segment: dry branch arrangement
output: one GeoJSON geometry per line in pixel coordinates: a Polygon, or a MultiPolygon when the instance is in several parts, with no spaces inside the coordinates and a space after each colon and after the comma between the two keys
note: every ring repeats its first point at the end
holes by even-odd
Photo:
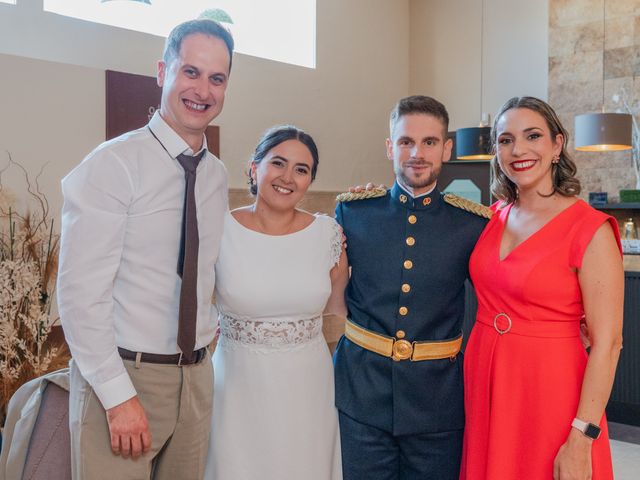
{"type": "Polygon", "coordinates": [[[53,342],[50,337],[51,330],[58,318],[52,314],[52,302],[55,290],[59,242],[59,235],[54,230],[47,199],[40,189],[38,181],[42,171],[33,179],[22,165],[13,161],[9,155],[9,164],[0,171],[0,376],[2,383],[0,391],[0,427],[4,422],[7,405],[12,394],[24,383],[31,379],[66,366],[70,355],[62,341],[53,342]],[[2,175],[10,168],[20,169],[25,181],[28,207],[16,208],[16,202],[12,194],[5,189],[2,183],[2,175]]]}

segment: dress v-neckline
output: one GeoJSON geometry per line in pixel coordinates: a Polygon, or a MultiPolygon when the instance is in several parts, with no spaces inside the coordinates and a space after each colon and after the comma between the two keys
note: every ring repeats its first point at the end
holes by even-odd
{"type": "Polygon", "coordinates": [[[513,203],[509,204],[505,212],[501,217],[503,218],[499,235],[498,249],[497,253],[498,259],[498,263],[501,263],[507,260],[517,250],[524,245],[530,242],[530,240],[537,236],[542,232],[546,230],[548,226],[552,224],[566,212],[582,201],[579,198],[578,200],[561,211],[551,218],[547,222],[510,250],[508,254],[501,258],[501,248],[504,235],[513,203]]]}

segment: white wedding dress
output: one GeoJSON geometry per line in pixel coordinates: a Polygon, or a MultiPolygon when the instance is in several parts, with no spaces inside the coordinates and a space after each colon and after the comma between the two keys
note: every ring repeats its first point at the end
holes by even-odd
{"type": "Polygon", "coordinates": [[[221,333],[214,355],[214,401],[211,438],[205,480],[338,480],[342,478],[340,445],[337,414],[334,404],[334,383],[332,359],[322,333],[322,313],[331,290],[329,271],[339,261],[342,239],[340,227],[331,217],[318,215],[309,226],[293,234],[274,236],[258,233],[243,226],[227,213],[219,258],[216,265],[216,303],[218,307],[221,333]]]}

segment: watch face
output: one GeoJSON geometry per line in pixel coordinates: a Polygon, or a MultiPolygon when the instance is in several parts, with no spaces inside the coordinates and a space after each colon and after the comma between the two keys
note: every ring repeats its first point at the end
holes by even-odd
{"type": "Polygon", "coordinates": [[[600,427],[597,426],[593,424],[589,423],[586,428],[584,432],[585,435],[593,439],[597,439],[600,435],[601,431],[600,427]]]}

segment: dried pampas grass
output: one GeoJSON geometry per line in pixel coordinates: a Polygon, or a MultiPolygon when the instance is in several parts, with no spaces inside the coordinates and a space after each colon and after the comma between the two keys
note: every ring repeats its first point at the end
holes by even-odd
{"type": "Polygon", "coordinates": [[[40,191],[38,180],[43,170],[32,180],[24,167],[13,161],[9,154],[9,164],[0,171],[0,377],[2,381],[0,392],[0,426],[4,423],[7,405],[11,396],[23,383],[51,371],[65,367],[69,359],[69,352],[62,341],[54,342],[50,339],[51,329],[58,319],[51,310],[56,281],[59,243],[59,236],[54,230],[46,196],[40,191]],[[15,210],[16,199],[2,186],[2,174],[12,167],[17,168],[23,173],[29,202],[33,207],[25,207],[25,214],[15,210]]]}

